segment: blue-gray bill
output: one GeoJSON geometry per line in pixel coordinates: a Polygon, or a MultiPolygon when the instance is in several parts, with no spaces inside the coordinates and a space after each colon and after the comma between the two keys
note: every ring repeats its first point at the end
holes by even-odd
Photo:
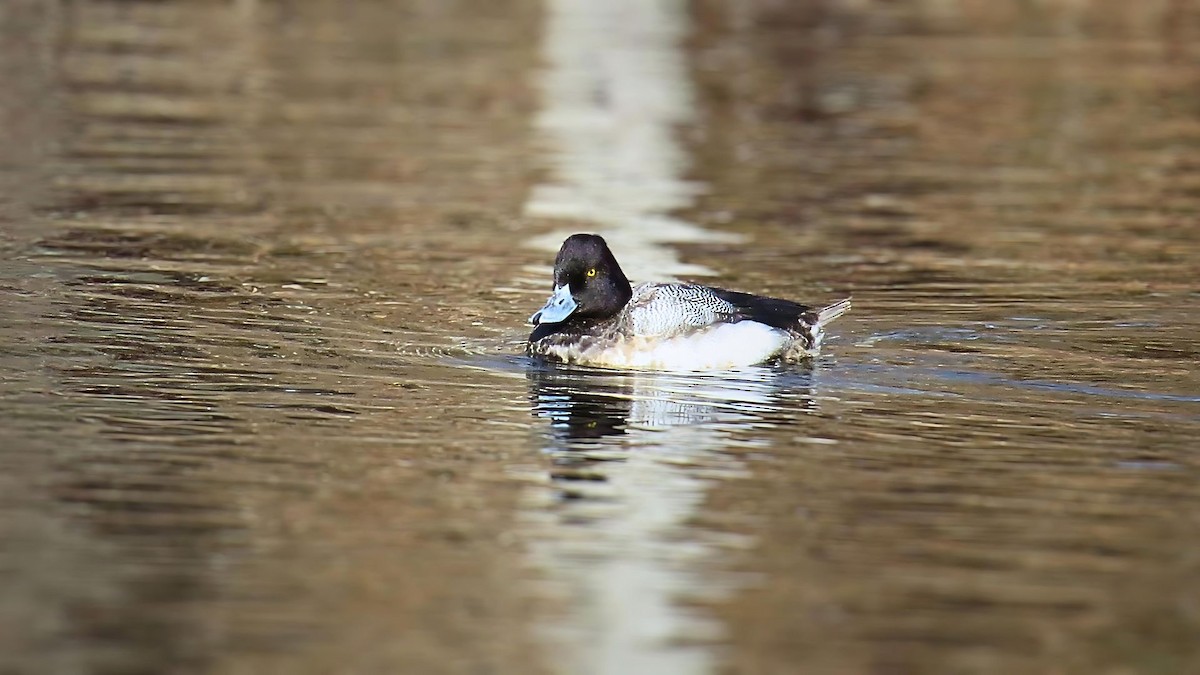
{"type": "Polygon", "coordinates": [[[547,301],[544,306],[530,317],[529,322],[535,325],[547,323],[557,323],[563,321],[576,309],[577,305],[571,294],[569,285],[565,284],[555,287],[554,292],[547,301]]]}

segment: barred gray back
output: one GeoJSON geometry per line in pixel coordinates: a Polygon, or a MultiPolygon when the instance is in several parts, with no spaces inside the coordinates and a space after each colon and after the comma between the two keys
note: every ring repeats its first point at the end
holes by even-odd
{"type": "Polygon", "coordinates": [[[704,327],[736,314],[738,309],[732,304],[722,299],[705,287],[674,284],[659,284],[645,283],[634,288],[634,297],[631,301],[629,315],[634,333],[640,335],[658,335],[667,334],[690,328],[704,327]]]}

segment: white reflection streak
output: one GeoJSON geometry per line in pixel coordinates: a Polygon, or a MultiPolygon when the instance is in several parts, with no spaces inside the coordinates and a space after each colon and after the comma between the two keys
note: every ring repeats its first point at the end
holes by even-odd
{"type": "MultiPolygon", "coordinates": [[[[684,0],[550,0],[543,49],[548,67],[542,81],[544,107],[535,124],[551,149],[552,182],[535,187],[525,207],[527,215],[595,224],[592,230],[606,236],[630,278],[643,280],[712,273],[706,267],[682,263],[669,243],[737,240],[733,235],[709,232],[667,213],[691,205],[701,186],[679,178],[688,168],[688,156],[677,140],[678,126],[692,119],[694,102],[682,44],[687,24],[684,0]]],[[[533,240],[536,247],[554,252],[571,231],[559,230],[533,240]]]]}
{"type": "MultiPolygon", "coordinates": [[[[710,274],[710,269],[681,262],[672,243],[737,240],[733,235],[708,232],[668,213],[691,205],[701,186],[682,180],[688,156],[677,140],[678,127],[691,119],[694,101],[682,43],[687,27],[685,0],[549,0],[542,48],[547,67],[542,79],[543,109],[535,124],[549,149],[550,182],[534,188],[525,209],[529,216],[574,221],[606,237],[631,279],[653,279],[710,274]]],[[[719,431],[684,414],[674,422],[654,419],[653,408],[671,409],[673,397],[662,390],[635,388],[635,403],[628,423],[647,427],[624,437],[620,449],[626,460],[610,464],[598,498],[571,506],[570,514],[591,521],[584,527],[556,522],[550,496],[543,490],[531,495],[530,517],[546,528],[534,534],[533,561],[572,604],[567,623],[548,629],[565,660],[564,673],[694,673],[711,671],[714,665],[710,648],[679,641],[711,638],[716,627],[684,611],[677,602],[683,594],[697,590],[685,568],[709,549],[694,536],[676,537],[701,504],[706,487],[694,465],[736,470],[736,462],[713,452],[724,442],[719,431]]],[[[573,230],[559,230],[532,241],[533,247],[553,252],[573,230]]]]}
{"type": "MultiPolygon", "coordinates": [[[[756,413],[773,403],[769,372],[745,373],[727,383],[718,378],[686,378],[664,374],[613,375],[607,382],[628,391],[627,434],[604,439],[613,442],[575,444],[562,438],[549,450],[561,458],[607,460],[596,469],[604,475],[604,482],[572,484],[569,488],[583,498],[561,502],[557,495],[541,490],[529,494],[527,516],[536,530],[530,547],[534,561],[572,612],[565,623],[547,627],[544,633],[569,660],[561,672],[613,674],[642,673],[705,673],[714,669],[710,640],[720,636],[721,626],[679,605],[679,599],[720,596],[730,584],[697,572],[697,563],[712,555],[715,546],[741,543],[731,538],[684,527],[701,505],[708,480],[741,475],[741,462],[719,451],[728,444],[725,430],[756,419],[756,413]]],[[[541,414],[566,427],[573,413],[570,396],[540,396],[541,414]]]]}

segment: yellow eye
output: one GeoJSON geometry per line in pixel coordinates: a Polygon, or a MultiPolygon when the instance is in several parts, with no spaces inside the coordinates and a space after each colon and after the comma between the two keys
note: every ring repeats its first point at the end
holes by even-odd
{"type": "Polygon", "coordinates": [[[590,278],[596,276],[597,272],[595,268],[589,268],[586,273],[586,276],[590,278]]]}

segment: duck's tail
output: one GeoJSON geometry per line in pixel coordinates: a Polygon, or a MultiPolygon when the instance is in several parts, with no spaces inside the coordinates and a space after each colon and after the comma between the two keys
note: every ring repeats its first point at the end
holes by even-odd
{"type": "Polygon", "coordinates": [[[851,298],[846,298],[822,308],[816,312],[816,319],[814,325],[815,330],[819,330],[851,309],[851,298]]]}
{"type": "Polygon", "coordinates": [[[825,337],[824,327],[829,323],[851,309],[851,301],[849,297],[814,311],[809,311],[803,314],[797,330],[793,333],[797,338],[786,353],[782,357],[784,361],[795,361],[816,356],[825,337]]]}

